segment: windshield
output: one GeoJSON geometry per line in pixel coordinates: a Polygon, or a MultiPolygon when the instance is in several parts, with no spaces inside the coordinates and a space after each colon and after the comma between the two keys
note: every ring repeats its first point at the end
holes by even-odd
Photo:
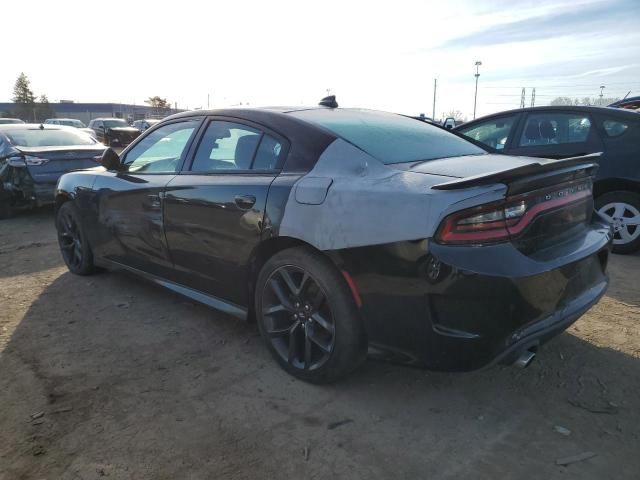
{"type": "Polygon", "coordinates": [[[18,119],[4,118],[0,118],[0,124],[20,124],[24,123],[22,120],[18,119]]]}
{"type": "Polygon", "coordinates": [[[70,119],[68,120],[59,120],[59,123],[66,126],[69,126],[77,128],[84,128],[85,126],[81,121],[77,120],[70,119]]]}
{"type": "Polygon", "coordinates": [[[104,120],[105,129],[106,128],[116,128],[129,127],[129,125],[126,121],[117,119],[112,119],[114,120],[104,120]]]}
{"type": "Polygon", "coordinates": [[[4,130],[5,134],[13,145],[27,147],[67,146],[84,145],[92,145],[96,143],[90,136],[80,131],[56,129],[24,128],[17,129],[13,128],[4,130]]]}
{"type": "Polygon", "coordinates": [[[376,111],[341,109],[314,109],[294,112],[292,115],[324,127],[386,164],[425,161],[447,157],[474,155],[484,155],[486,151],[452,133],[431,124],[400,115],[376,111]]]}

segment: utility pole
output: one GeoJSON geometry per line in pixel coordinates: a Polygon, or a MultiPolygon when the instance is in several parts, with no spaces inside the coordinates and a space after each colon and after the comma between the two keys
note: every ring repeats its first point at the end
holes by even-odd
{"type": "Polygon", "coordinates": [[[603,100],[603,90],[605,89],[605,85],[601,85],[600,88],[601,89],[599,97],[600,97],[600,106],[602,106],[603,100]]]}
{"type": "Polygon", "coordinates": [[[476,61],[475,64],[476,68],[475,81],[475,89],[474,102],[474,106],[473,119],[477,118],[476,117],[477,94],[478,86],[478,80],[480,75],[479,72],[479,66],[483,64],[482,63],[481,61],[476,61]]]}
{"type": "Polygon", "coordinates": [[[535,105],[535,99],[536,91],[535,86],[532,90],[531,101],[531,107],[534,107],[535,105]]]}
{"type": "Polygon", "coordinates": [[[207,110],[209,110],[210,106],[210,95],[208,92],[207,97],[207,110]]]}
{"type": "Polygon", "coordinates": [[[435,120],[435,116],[436,100],[437,80],[435,77],[434,82],[433,101],[432,120],[435,120]]]}
{"type": "Polygon", "coordinates": [[[522,88],[521,97],[520,108],[524,108],[525,107],[525,103],[526,89],[525,87],[522,88]]]}

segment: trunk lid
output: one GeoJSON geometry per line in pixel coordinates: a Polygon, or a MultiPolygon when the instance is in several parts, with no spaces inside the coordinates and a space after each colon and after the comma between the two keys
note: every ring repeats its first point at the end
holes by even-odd
{"type": "Polygon", "coordinates": [[[46,147],[16,147],[23,155],[30,174],[36,183],[56,183],[61,175],[70,171],[75,170],[96,167],[105,148],[103,145],[82,145],[80,146],[46,147]]]}
{"type": "Polygon", "coordinates": [[[596,161],[600,153],[561,160],[554,160],[496,155],[477,157],[466,157],[466,168],[465,157],[455,157],[449,166],[443,161],[431,167],[428,162],[410,167],[408,171],[451,176],[452,180],[433,186],[434,190],[455,190],[490,184],[502,183],[507,186],[506,199],[495,204],[484,205],[448,216],[440,228],[440,234],[445,243],[493,243],[501,241],[510,241],[524,254],[532,254],[551,248],[582,234],[591,222],[593,211],[592,180],[598,167],[596,161]]]}

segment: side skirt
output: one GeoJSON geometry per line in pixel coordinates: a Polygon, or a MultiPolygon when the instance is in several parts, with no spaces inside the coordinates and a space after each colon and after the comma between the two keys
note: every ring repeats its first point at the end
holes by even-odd
{"type": "Polygon", "coordinates": [[[167,280],[149,273],[143,271],[114,261],[101,258],[98,263],[105,268],[125,270],[186,297],[220,311],[240,319],[246,320],[248,315],[248,309],[219,298],[167,280]]]}

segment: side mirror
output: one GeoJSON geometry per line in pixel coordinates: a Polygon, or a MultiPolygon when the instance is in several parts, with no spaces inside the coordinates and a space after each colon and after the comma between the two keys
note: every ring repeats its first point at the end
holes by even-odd
{"type": "Polygon", "coordinates": [[[117,153],[113,149],[109,147],[103,152],[100,164],[108,170],[118,171],[122,169],[121,159],[117,153]]]}

